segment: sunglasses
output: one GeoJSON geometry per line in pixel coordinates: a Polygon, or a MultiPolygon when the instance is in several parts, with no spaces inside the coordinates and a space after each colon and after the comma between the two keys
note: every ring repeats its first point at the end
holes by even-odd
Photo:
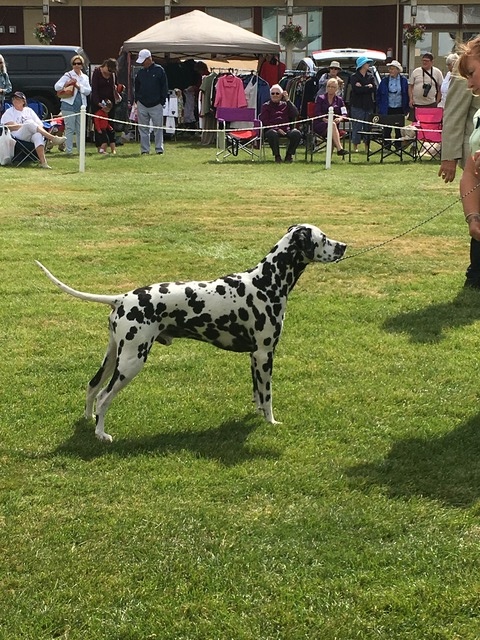
{"type": "Polygon", "coordinates": [[[83,63],[81,62],[75,62],[74,61],[73,66],[83,66],[83,63]]]}
{"type": "Polygon", "coordinates": [[[273,91],[275,92],[270,92],[272,96],[273,95],[281,95],[281,93],[279,92],[277,92],[273,91]]]}

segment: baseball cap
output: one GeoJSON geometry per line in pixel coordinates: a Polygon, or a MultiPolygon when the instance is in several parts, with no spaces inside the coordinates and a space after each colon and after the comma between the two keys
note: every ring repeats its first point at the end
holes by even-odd
{"type": "Polygon", "coordinates": [[[369,63],[373,63],[373,60],[365,56],[361,56],[356,59],[356,68],[357,70],[361,68],[364,64],[369,63]]]}
{"type": "Polygon", "coordinates": [[[337,61],[332,61],[329,66],[329,68],[334,68],[341,69],[341,66],[339,62],[337,61]]]}
{"type": "Polygon", "coordinates": [[[151,58],[151,52],[147,49],[141,49],[139,53],[136,63],[141,64],[146,60],[146,59],[151,58]]]}
{"type": "Polygon", "coordinates": [[[387,67],[391,66],[396,67],[399,71],[403,71],[403,68],[401,64],[396,60],[392,60],[391,62],[386,64],[387,67]]]}
{"type": "Polygon", "coordinates": [[[23,99],[26,104],[26,100],[27,101],[25,94],[19,91],[15,92],[12,96],[21,99],[23,99]]]}

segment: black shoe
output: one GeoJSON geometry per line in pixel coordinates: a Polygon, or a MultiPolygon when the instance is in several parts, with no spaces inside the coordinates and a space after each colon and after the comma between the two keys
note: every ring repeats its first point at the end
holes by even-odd
{"type": "Polygon", "coordinates": [[[344,156],[348,155],[348,151],[344,149],[339,149],[341,150],[337,150],[337,155],[340,156],[344,156]]]}
{"type": "Polygon", "coordinates": [[[282,163],[282,159],[280,155],[276,156],[275,157],[275,162],[278,163],[282,163]]]}
{"type": "Polygon", "coordinates": [[[293,162],[293,158],[292,155],[288,154],[285,157],[285,162],[287,163],[291,163],[293,162]]]}

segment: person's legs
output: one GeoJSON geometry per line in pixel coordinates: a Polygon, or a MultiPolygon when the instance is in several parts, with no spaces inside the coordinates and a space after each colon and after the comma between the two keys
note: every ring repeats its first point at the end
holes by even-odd
{"type": "Polygon", "coordinates": [[[151,119],[154,127],[155,146],[155,150],[157,154],[162,154],[164,151],[164,132],[163,128],[164,124],[163,117],[163,106],[160,104],[149,109],[151,119]]]}
{"type": "Polygon", "coordinates": [[[268,129],[265,134],[265,138],[267,141],[272,151],[272,153],[276,159],[280,157],[279,144],[279,137],[276,131],[272,129],[268,129]]]}
{"type": "Polygon", "coordinates": [[[297,129],[292,129],[287,132],[287,137],[289,141],[286,154],[285,160],[290,161],[295,153],[301,139],[301,132],[297,129]]]}
{"type": "MultiPolygon", "coordinates": [[[[66,148],[66,154],[71,154],[73,150],[73,136],[75,132],[76,126],[76,118],[73,114],[75,113],[74,106],[62,101],[61,106],[62,115],[66,118],[64,120],[65,126],[66,148]]],[[[77,147],[78,145],[78,135],[77,137],[77,147]]]]}
{"type": "Polygon", "coordinates": [[[358,145],[361,141],[360,131],[363,130],[363,123],[358,121],[363,119],[363,110],[356,107],[351,107],[351,116],[352,120],[351,124],[352,130],[352,143],[356,152],[358,145]]]}
{"type": "Polygon", "coordinates": [[[137,102],[137,116],[138,120],[140,141],[141,153],[146,154],[150,153],[150,116],[149,109],[139,102],[137,102]]]}

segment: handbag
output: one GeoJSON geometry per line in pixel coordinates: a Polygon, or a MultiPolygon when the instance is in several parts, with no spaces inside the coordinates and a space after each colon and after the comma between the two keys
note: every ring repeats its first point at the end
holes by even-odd
{"type": "Polygon", "coordinates": [[[11,163],[14,156],[14,152],[16,141],[11,134],[10,130],[5,125],[0,128],[0,165],[5,166],[11,163]]]}
{"type": "MultiPolygon", "coordinates": [[[[63,87],[63,88],[56,92],[57,97],[61,99],[65,98],[69,98],[73,96],[75,90],[75,86],[74,84],[70,84],[68,85],[63,87]]],[[[68,78],[73,79],[71,75],[67,74],[68,78]]]]}
{"type": "Polygon", "coordinates": [[[75,88],[75,86],[74,85],[70,85],[65,87],[64,87],[56,93],[57,97],[61,99],[65,98],[69,98],[73,96],[75,88]]]}

